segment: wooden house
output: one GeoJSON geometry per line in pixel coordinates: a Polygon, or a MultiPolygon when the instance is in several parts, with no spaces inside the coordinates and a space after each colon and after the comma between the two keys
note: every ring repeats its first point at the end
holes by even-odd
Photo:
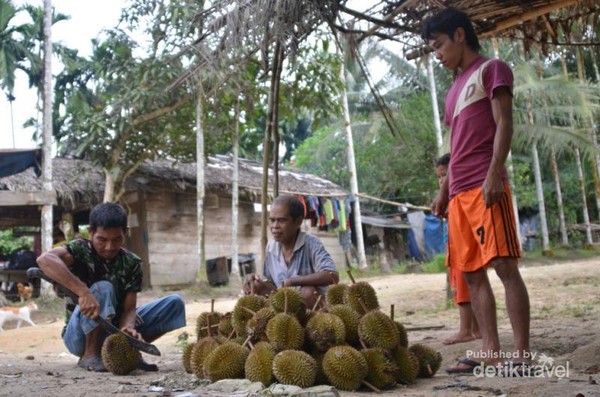
{"type": "MultiPolygon", "coordinates": [[[[128,179],[126,192],[121,201],[129,213],[130,234],[126,246],[143,258],[145,266],[144,287],[183,285],[194,282],[198,271],[196,165],[163,161],[144,163],[137,172],[128,179]]],[[[57,204],[54,208],[54,217],[56,240],[62,240],[61,220],[72,217],[74,227],[87,224],[90,209],[102,201],[104,189],[104,176],[101,169],[84,160],[54,158],[53,163],[53,184],[57,197],[57,204]]],[[[229,156],[208,157],[205,169],[205,258],[231,257],[231,188],[232,162],[229,156]]],[[[239,173],[238,253],[255,255],[257,266],[263,261],[260,250],[261,224],[260,201],[262,178],[262,164],[247,160],[239,160],[239,173]]],[[[280,193],[286,193],[343,199],[348,193],[339,186],[322,178],[297,170],[280,168],[280,193]]],[[[40,227],[40,208],[36,205],[0,206],[0,230],[20,226],[40,227]]],[[[21,173],[0,179],[0,190],[25,192],[41,189],[41,180],[30,169],[21,173]]],[[[345,257],[336,233],[319,231],[306,220],[304,228],[307,232],[316,235],[321,239],[340,269],[344,267],[345,257]]],[[[269,176],[272,186],[272,169],[269,176]]]]}

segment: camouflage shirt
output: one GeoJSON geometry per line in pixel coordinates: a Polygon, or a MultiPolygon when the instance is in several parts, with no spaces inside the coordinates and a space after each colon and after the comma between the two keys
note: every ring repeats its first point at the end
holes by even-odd
{"type": "MultiPolygon", "coordinates": [[[[86,239],[78,239],[68,242],[65,247],[74,259],[74,263],[70,268],[71,272],[89,287],[97,281],[105,280],[111,282],[114,286],[117,304],[115,322],[120,316],[123,310],[124,299],[127,292],[137,292],[141,291],[142,283],[142,262],[141,258],[122,247],[115,259],[109,261],[100,258],[94,249],[91,241],[86,239]]],[[[73,304],[67,303],[67,316],[66,320],[68,321],[75,307],[73,304]]]]}

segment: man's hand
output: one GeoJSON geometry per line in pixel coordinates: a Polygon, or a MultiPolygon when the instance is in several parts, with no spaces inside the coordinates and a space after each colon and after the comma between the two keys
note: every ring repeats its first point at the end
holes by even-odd
{"type": "Polygon", "coordinates": [[[448,207],[449,199],[447,194],[443,194],[440,192],[433,202],[432,207],[432,211],[434,215],[443,218],[447,218],[448,214],[448,207]]]}
{"type": "Polygon", "coordinates": [[[244,280],[243,290],[245,294],[250,294],[252,293],[257,295],[266,296],[270,295],[277,288],[269,281],[263,281],[258,274],[253,273],[246,276],[244,280]]]}
{"type": "Polygon", "coordinates": [[[500,201],[500,199],[504,196],[505,192],[504,184],[499,174],[493,173],[488,173],[482,187],[482,191],[485,203],[487,208],[489,208],[494,204],[500,201]]]}
{"type": "Polygon", "coordinates": [[[142,335],[139,333],[138,333],[136,329],[128,326],[125,326],[121,328],[121,331],[125,333],[130,335],[138,340],[143,341],[144,341],[142,335]]]}
{"type": "Polygon", "coordinates": [[[99,314],[99,304],[92,293],[89,289],[78,297],[78,303],[81,313],[85,316],[95,319],[99,314]]]}

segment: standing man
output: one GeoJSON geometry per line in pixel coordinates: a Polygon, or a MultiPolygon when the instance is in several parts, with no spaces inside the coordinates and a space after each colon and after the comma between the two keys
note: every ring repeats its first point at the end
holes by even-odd
{"type": "MultiPolygon", "coordinates": [[[[99,316],[109,319],[124,332],[147,342],[152,342],[167,332],[185,326],[185,308],[183,300],[177,295],[170,295],[156,300],[137,308],[137,293],[141,291],[142,283],[142,261],[138,256],[123,248],[128,228],[127,223],[127,214],[122,206],[112,203],[104,203],[97,206],[91,211],[89,223],[91,240],[79,239],[68,242],[64,247],[55,248],[41,255],[37,260],[39,267],[48,277],[72,291],[78,296],[78,305],[67,305],[67,322],[62,334],[65,345],[72,354],[79,357],[78,366],[96,372],[107,372],[101,357],[101,347],[106,335],[103,328],[94,320],[99,316]]],[[[148,364],[141,360],[138,368],[148,371],[158,371],[156,365],[148,364]]]]}
{"type": "Polygon", "coordinates": [[[305,301],[307,308],[312,309],[320,295],[324,295],[328,285],[336,283],[340,280],[336,267],[330,255],[325,249],[319,239],[301,231],[305,210],[304,204],[296,197],[291,195],[283,195],[276,198],[271,205],[269,220],[273,240],[269,242],[265,250],[264,273],[265,280],[256,274],[248,274],[244,281],[244,291],[247,295],[252,292],[261,295],[267,295],[282,287],[295,287],[299,289],[305,301]]]}
{"type": "Polygon", "coordinates": [[[455,73],[455,78],[445,100],[445,123],[451,127],[451,157],[448,175],[444,181],[435,204],[435,213],[444,214],[448,209],[449,227],[449,254],[450,265],[462,271],[469,287],[472,307],[479,325],[483,344],[481,355],[473,357],[480,360],[461,359],[455,367],[449,368],[449,372],[471,372],[478,365],[493,365],[506,372],[524,374],[528,368],[530,313],[528,293],[519,271],[518,262],[520,251],[506,171],[504,165],[509,152],[513,133],[512,106],[512,93],[513,75],[508,65],[502,61],[485,58],[478,53],[480,46],[470,19],[463,11],[447,7],[426,20],[422,35],[434,51],[442,65],[455,73]],[[486,271],[486,267],[493,267],[504,285],[506,296],[506,304],[513,331],[514,352],[502,352],[499,341],[495,300],[486,271]],[[501,364],[510,357],[511,361],[501,364]]]}

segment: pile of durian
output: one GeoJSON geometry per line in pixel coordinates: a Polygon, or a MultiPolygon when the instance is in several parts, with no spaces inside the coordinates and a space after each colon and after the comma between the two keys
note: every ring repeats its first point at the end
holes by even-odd
{"type": "Polygon", "coordinates": [[[264,383],[266,387],[276,382],[305,388],[315,385],[329,384],[341,390],[353,391],[363,387],[376,391],[400,384],[411,384],[419,377],[432,377],[440,367],[442,355],[422,343],[409,346],[406,328],[400,323],[380,310],[375,290],[366,282],[356,282],[352,279],[352,284],[331,285],[327,292],[325,302],[319,310],[307,310],[299,291],[293,288],[280,288],[268,298],[253,294],[240,297],[231,313],[221,314],[212,310],[198,316],[196,327],[197,341],[187,345],[183,353],[183,364],[186,371],[201,379],[208,379],[214,382],[222,379],[243,378],[264,383]]]}

